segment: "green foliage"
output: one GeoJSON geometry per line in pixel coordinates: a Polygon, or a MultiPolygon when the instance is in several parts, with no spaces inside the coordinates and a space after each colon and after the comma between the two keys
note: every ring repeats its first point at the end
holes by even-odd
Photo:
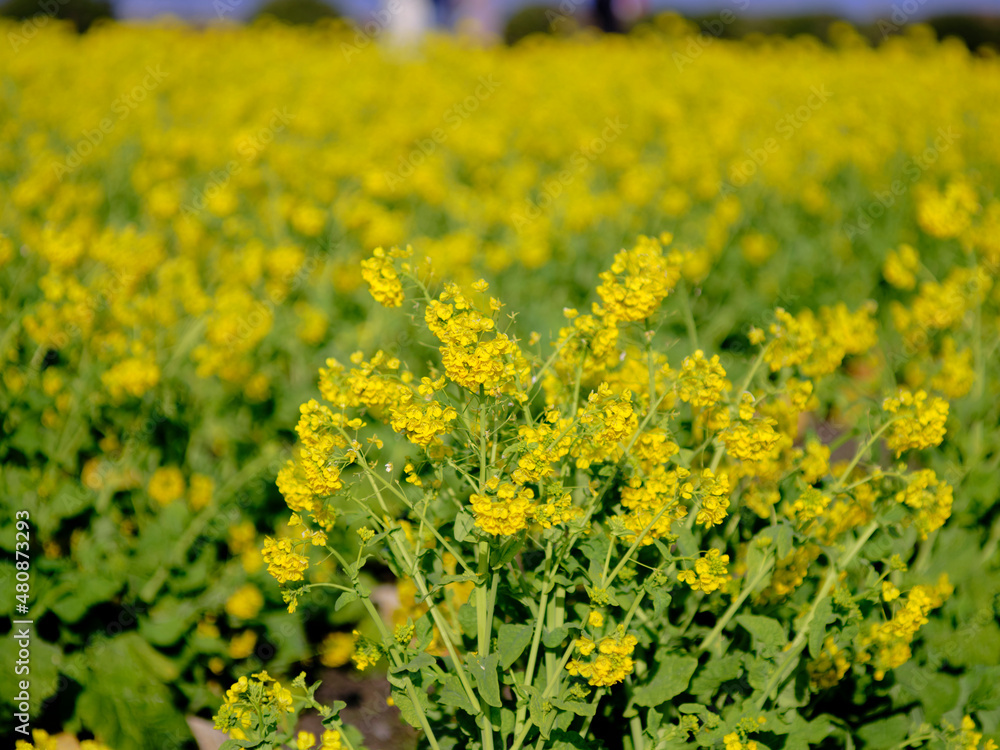
{"type": "Polygon", "coordinates": [[[341,14],[335,6],[325,0],[269,0],[258,8],[255,14],[256,19],[268,17],[291,25],[310,25],[324,19],[340,18],[341,14]]]}

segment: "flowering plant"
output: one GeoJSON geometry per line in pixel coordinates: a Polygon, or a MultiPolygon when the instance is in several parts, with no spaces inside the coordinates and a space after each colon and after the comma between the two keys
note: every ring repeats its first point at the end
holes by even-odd
{"type": "MultiPolygon", "coordinates": [[[[361,668],[386,660],[394,704],[430,748],[655,747],[723,742],[728,749],[807,746],[834,732],[852,737],[851,715],[822,702],[845,680],[869,686],[909,659],[912,637],[953,590],[946,576],[919,583],[906,575],[915,541],[934,533],[951,514],[952,488],[931,470],[879,462],[882,443],[897,457],[939,445],[945,433],[949,403],[924,391],[897,390],[878,405],[845,401],[835,387],[846,359],[862,356],[878,344],[872,303],[852,311],[841,305],[793,315],[779,308],[767,330],[750,327],[746,337],[756,356],[724,366],[720,355],[702,352],[689,314],[687,342],[669,336],[671,319],[686,312],[667,301],[681,282],[685,254],[665,234],[618,253],[600,281],[590,313],[564,310],[567,321],[545,353],[535,332],[525,342],[516,336],[516,322],[482,279],[467,290],[449,282],[433,293],[431,269],[411,261],[412,250],[377,250],[362,266],[373,297],[387,308],[409,309],[435,341],[437,357],[408,365],[389,353],[355,354],[348,365],[329,359],[318,381],[323,400],[302,405],[297,457],[283,469],[277,482],[291,511],[288,536],[266,539],[263,555],[292,612],[311,588],[338,589],[337,608],[358,599],[369,613],[374,631],[354,634],[354,662],[361,668]],[[382,565],[397,578],[401,604],[387,620],[374,604],[360,571],[382,565]],[[336,525],[354,527],[362,543],[356,558],[348,560],[327,538],[336,525]],[[315,553],[336,560],[348,585],[308,577],[315,553]]],[[[222,729],[241,728],[225,711],[217,720],[222,729]]]]}

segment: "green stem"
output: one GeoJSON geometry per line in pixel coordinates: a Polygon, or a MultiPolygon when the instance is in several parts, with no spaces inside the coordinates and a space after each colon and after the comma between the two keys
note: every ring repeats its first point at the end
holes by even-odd
{"type": "Polygon", "coordinates": [[[843,487],[845,482],[864,455],[872,448],[879,438],[885,431],[895,420],[889,420],[878,429],[872,436],[856,453],[852,460],[841,475],[832,489],[833,494],[837,492],[843,487]]]}
{"type": "MultiPolygon", "coordinates": [[[[478,548],[480,581],[476,584],[476,593],[477,601],[476,608],[478,637],[477,642],[477,649],[479,657],[485,660],[489,653],[492,624],[488,619],[491,608],[487,586],[490,577],[489,558],[489,542],[481,541],[478,548]]],[[[485,698],[481,696],[479,700],[480,708],[483,714],[482,735],[483,750],[492,750],[494,746],[493,727],[490,719],[491,709],[485,698]]]]}
{"type": "MultiPolygon", "coordinates": [[[[468,696],[474,705],[479,701],[469,682],[462,662],[459,658],[450,633],[451,629],[430,595],[429,589],[423,576],[418,569],[415,561],[395,535],[389,534],[390,546],[394,547],[396,556],[404,562],[406,568],[413,571],[413,578],[421,595],[422,600],[427,603],[428,609],[449,655],[455,665],[458,676],[468,696]]],[[[358,450],[358,460],[369,480],[371,486],[384,509],[385,505],[380,489],[373,479],[373,473],[362,453],[358,450]]],[[[393,530],[400,529],[399,525],[385,524],[387,528],[393,530]]],[[[385,523],[375,518],[380,523],[385,523]]]]}
{"type": "Polygon", "coordinates": [[[852,548],[843,555],[839,561],[833,561],[822,586],[798,630],[795,638],[785,651],[785,656],[777,670],[772,674],[758,700],[756,710],[760,711],[768,700],[773,690],[779,686],[789,668],[794,666],[795,660],[806,643],[809,627],[819,606],[828,595],[841,571],[845,570],[878,527],[878,522],[872,521],[862,532],[852,548]]]}
{"type": "Polygon", "coordinates": [[[665,504],[663,508],[656,514],[636,538],[634,542],[618,564],[613,570],[610,575],[604,578],[601,588],[607,588],[614,580],[622,569],[627,563],[631,556],[639,547],[649,532],[653,527],[667,511],[671,509],[670,505],[665,504]]]}
{"type": "MultiPolygon", "coordinates": [[[[414,686],[409,676],[404,675],[402,678],[406,684],[407,693],[417,715],[423,730],[429,742],[434,750],[440,750],[438,742],[423,710],[423,705],[419,700],[414,686]]],[[[391,646],[393,639],[380,615],[367,595],[360,597],[364,605],[379,631],[389,650],[390,659],[396,667],[402,666],[402,661],[391,646]]]]}
{"type": "MultiPolygon", "coordinates": [[[[550,678],[540,698],[542,702],[549,698],[558,683],[562,671],[568,662],[573,650],[575,647],[575,642],[571,641],[560,660],[559,667],[550,678]]],[[[513,744],[509,750],[519,750],[522,746],[532,726],[530,719],[527,724],[516,737],[513,744]]]]}
{"type": "Polygon", "coordinates": [[[717,622],[714,628],[704,639],[699,647],[700,652],[707,650],[717,638],[719,638],[723,630],[739,609],[742,604],[748,597],[754,589],[770,571],[774,563],[774,558],[768,555],[753,579],[744,586],[739,595],[731,604],[724,614],[717,622]]]}
{"type": "MultiPolygon", "coordinates": [[[[549,595],[554,586],[553,578],[556,567],[551,559],[552,545],[549,541],[546,547],[546,560],[550,567],[546,573],[540,598],[538,604],[538,609],[532,641],[522,684],[526,688],[531,687],[533,680],[543,630],[547,612],[546,611],[549,595]]],[[[527,702],[522,702],[517,711],[515,723],[515,735],[525,719],[527,709],[527,702]]]]}
{"type": "Polygon", "coordinates": [[[681,306],[683,313],[684,321],[693,351],[700,349],[698,336],[689,295],[687,291],[686,284],[682,283],[678,285],[681,299],[681,306]]]}

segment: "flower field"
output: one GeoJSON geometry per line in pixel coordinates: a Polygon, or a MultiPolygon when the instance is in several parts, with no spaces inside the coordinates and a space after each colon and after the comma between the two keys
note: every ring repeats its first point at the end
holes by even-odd
{"type": "Polygon", "coordinates": [[[828,47],[810,38],[720,41],[667,14],[629,34],[531,38],[511,48],[440,36],[405,49],[344,25],[217,27],[99,25],[81,37],[60,25],[0,24],[0,404],[1,579],[2,733],[45,750],[65,731],[89,750],[195,748],[186,717],[215,718],[232,747],[361,748],[372,727],[344,720],[315,684],[329,670],[383,676],[418,748],[663,750],[688,745],[731,750],[930,747],[996,750],[1000,720],[1000,61],[916,26],[874,48],[844,25],[828,47]],[[30,673],[14,672],[20,653],[15,621],[30,620],[30,673]],[[298,714],[320,712],[323,731],[296,726],[298,714]]]}

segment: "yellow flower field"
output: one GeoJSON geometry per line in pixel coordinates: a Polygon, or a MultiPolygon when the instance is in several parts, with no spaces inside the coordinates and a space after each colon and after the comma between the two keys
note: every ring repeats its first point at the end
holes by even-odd
{"type": "MultiPolygon", "coordinates": [[[[23,25],[0,23],[0,443],[5,595],[0,616],[33,620],[30,710],[19,712],[17,674],[0,677],[4,706],[53,736],[62,729],[114,749],[191,746],[185,715],[213,716],[237,740],[360,748],[361,732],[330,713],[323,735],[297,729],[288,717],[320,703],[300,675],[353,662],[388,672],[393,701],[424,747],[666,748],[691,743],[731,750],[820,746],[988,748],[1000,735],[1000,567],[996,477],[1000,471],[1000,61],[916,26],[874,48],[843,24],[828,47],[811,38],[720,41],[667,14],[625,35],[537,36],[510,48],[444,35],[402,48],[349,27],[99,25],[83,36],[55,23],[29,34],[23,25]],[[394,590],[395,610],[376,612],[369,594],[379,586],[394,590]]],[[[0,645],[5,664],[17,662],[18,646],[9,636],[0,645]]]]}

